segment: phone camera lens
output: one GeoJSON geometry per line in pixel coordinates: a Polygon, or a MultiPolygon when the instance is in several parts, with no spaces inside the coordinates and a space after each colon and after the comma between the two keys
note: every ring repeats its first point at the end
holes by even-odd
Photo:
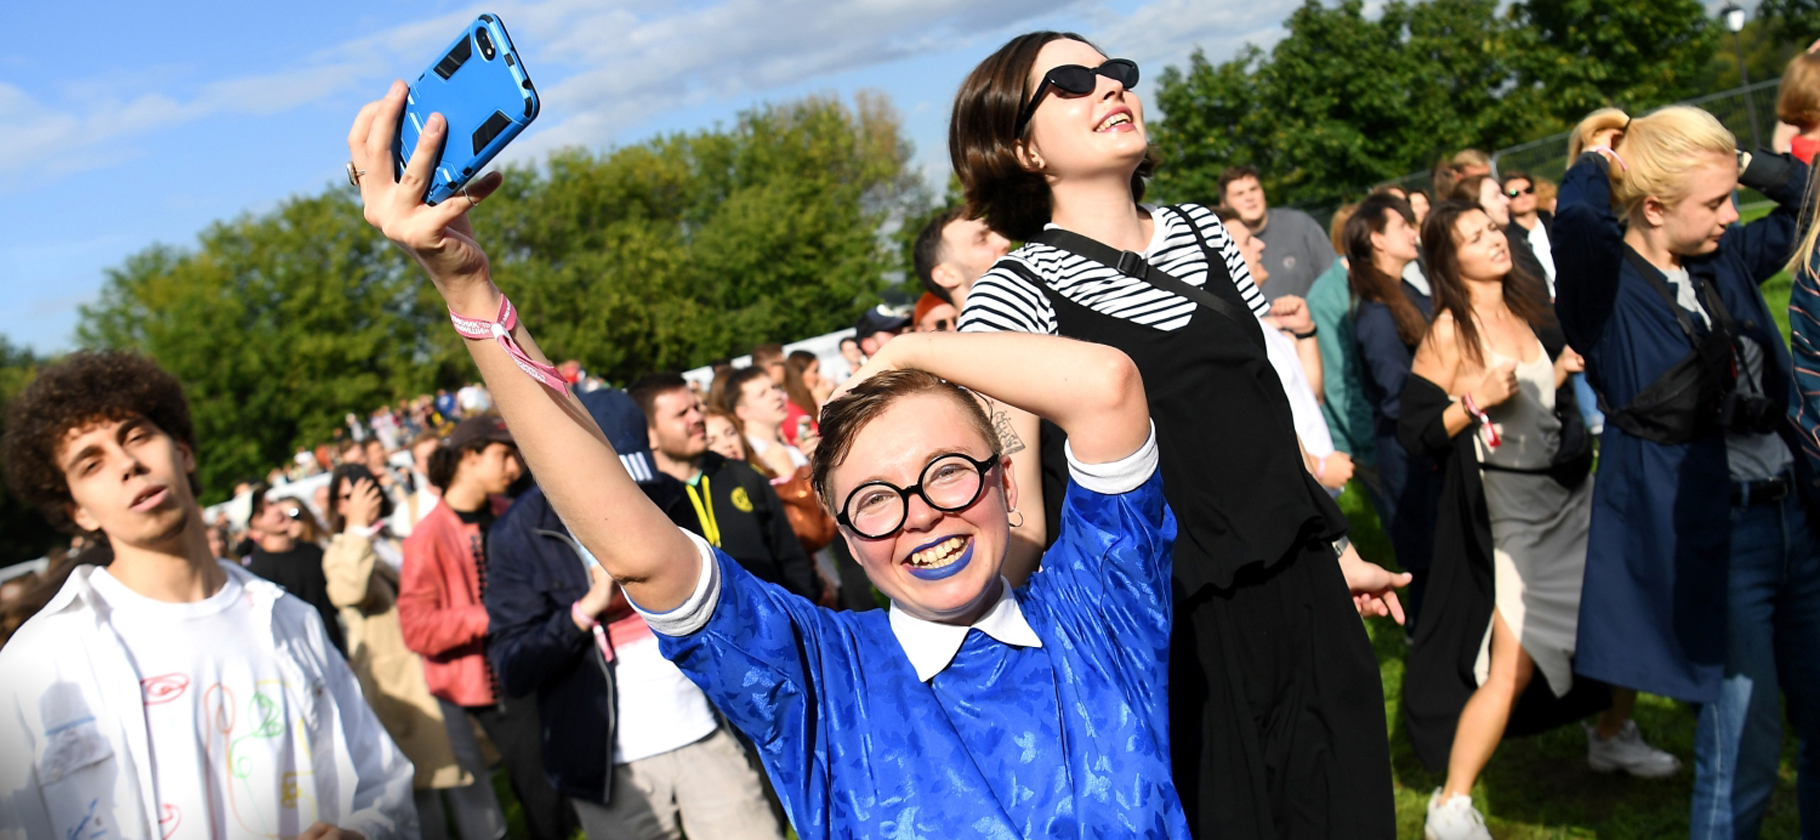
{"type": "Polygon", "coordinates": [[[483,28],[475,30],[474,37],[477,45],[486,60],[492,60],[495,56],[496,50],[486,29],[483,28]]]}

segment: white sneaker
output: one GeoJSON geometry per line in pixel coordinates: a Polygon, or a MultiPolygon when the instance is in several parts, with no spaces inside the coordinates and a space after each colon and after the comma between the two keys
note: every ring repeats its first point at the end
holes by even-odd
{"type": "Polygon", "coordinates": [[[1643,778],[1662,778],[1675,774],[1681,766],[1679,759],[1671,754],[1653,747],[1644,741],[1634,721],[1627,720],[1617,735],[1609,739],[1600,739],[1594,726],[1583,722],[1582,727],[1588,736],[1588,764],[1594,772],[1607,773],[1622,770],[1633,776],[1643,778]]]}
{"type": "Polygon", "coordinates": [[[1428,805],[1424,833],[1425,840],[1492,840],[1492,836],[1485,826],[1482,816],[1473,806],[1469,795],[1455,795],[1442,802],[1442,789],[1437,788],[1432,795],[1428,805]]]}

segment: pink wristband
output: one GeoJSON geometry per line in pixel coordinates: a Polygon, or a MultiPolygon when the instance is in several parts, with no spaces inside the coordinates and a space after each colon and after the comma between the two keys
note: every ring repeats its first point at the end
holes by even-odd
{"type": "Polygon", "coordinates": [[[554,366],[533,360],[511,335],[518,322],[516,311],[509,300],[502,294],[499,313],[495,321],[490,323],[462,316],[449,309],[450,318],[457,333],[466,339],[477,340],[495,339],[522,371],[551,389],[558,391],[566,390],[566,383],[554,366]]]}
{"type": "Polygon", "coordinates": [[[1462,396],[1462,401],[1469,414],[1479,420],[1482,429],[1486,434],[1488,447],[1496,448],[1501,444],[1501,440],[1494,425],[1487,414],[1477,406],[1469,393],[1462,396]]]}
{"type": "Polygon", "coordinates": [[[1586,151],[1591,152],[1596,152],[1603,151],[1610,154],[1613,160],[1617,162],[1623,172],[1628,172],[1628,167],[1620,155],[1613,148],[1603,145],[1589,147],[1586,151]]]}
{"type": "Polygon", "coordinates": [[[598,618],[590,615],[582,611],[579,600],[571,604],[571,616],[577,623],[585,625],[591,629],[596,627],[600,624],[598,618]]]}

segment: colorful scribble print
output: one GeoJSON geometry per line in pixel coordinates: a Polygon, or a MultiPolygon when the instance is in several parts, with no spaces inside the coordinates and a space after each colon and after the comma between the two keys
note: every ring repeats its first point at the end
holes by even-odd
{"type": "Polygon", "coordinates": [[[173,673],[145,678],[141,682],[144,705],[149,706],[168,703],[182,696],[190,683],[190,678],[183,674],[173,673]]]}
{"type": "Polygon", "coordinates": [[[91,800],[87,807],[87,812],[80,822],[68,831],[66,840],[94,840],[106,835],[106,829],[101,824],[95,813],[99,802],[99,798],[91,800]]]}
{"type": "Polygon", "coordinates": [[[161,805],[161,810],[159,821],[161,836],[162,840],[170,840],[175,834],[182,821],[181,812],[177,806],[167,803],[161,805]]]}
{"type": "Polygon", "coordinates": [[[204,690],[202,714],[208,742],[206,748],[211,760],[221,762],[224,773],[226,809],[243,832],[265,838],[279,838],[279,827],[290,822],[284,813],[267,813],[274,805],[278,811],[295,812],[296,825],[307,825],[316,821],[316,802],[299,780],[310,772],[276,771],[281,766],[292,766],[286,756],[294,750],[302,753],[306,767],[310,761],[305,726],[300,719],[287,726],[285,701],[288,685],[277,680],[260,680],[243,706],[238,703],[232,689],[217,682],[204,690]],[[276,778],[276,789],[264,787],[276,778]]]}

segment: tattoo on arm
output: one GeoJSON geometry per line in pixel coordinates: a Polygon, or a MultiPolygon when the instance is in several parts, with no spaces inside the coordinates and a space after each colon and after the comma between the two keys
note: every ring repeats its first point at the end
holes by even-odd
{"type": "Polygon", "coordinates": [[[1013,455],[1025,450],[1026,446],[1013,427],[1008,411],[997,407],[995,402],[991,416],[992,424],[998,437],[1003,455],[1013,455]]]}

